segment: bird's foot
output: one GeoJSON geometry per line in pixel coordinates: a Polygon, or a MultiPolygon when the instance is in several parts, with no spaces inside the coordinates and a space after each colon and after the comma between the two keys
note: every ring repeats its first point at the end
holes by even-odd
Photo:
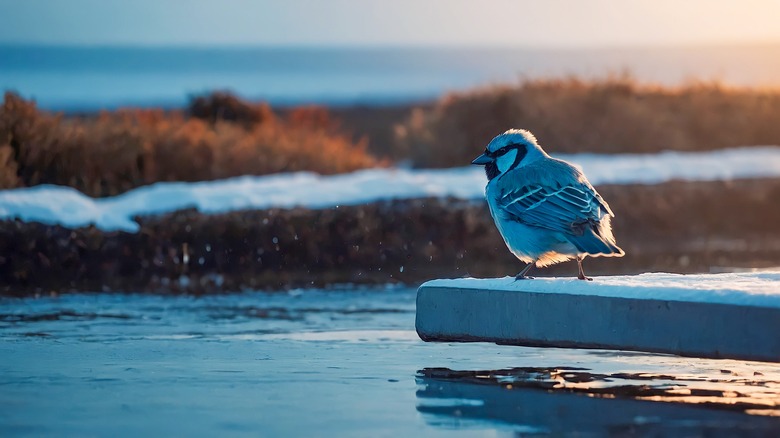
{"type": "Polygon", "coordinates": [[[593,281],[593,278],[592,278],[585,276],[582,264],[583,257],[578,256],[576,260],[577,260],[578,268],[578,279],[581,280],[593,281]]]}
{"type": "Polygon", "coordinates": [[[515,276],[515,281],[522,280],[530,280],[534,279],[534,277],[521,274],[519,274],[515,276]]]}

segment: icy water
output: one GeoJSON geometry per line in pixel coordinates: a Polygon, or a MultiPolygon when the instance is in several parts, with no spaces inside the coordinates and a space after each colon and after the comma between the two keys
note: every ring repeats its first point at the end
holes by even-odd
{"type": "Polygon", "coordinates": [[[415,289],[375,289],[249,293],[210,297],[86,294],[53,298],[0,300],[0,436],[342,436],[524,436],[528,435],[771,436],[780,433],[780,364],[700,359],[621,352],[527,348],[481,344],[426,344],[414,332],[415,289]]]}

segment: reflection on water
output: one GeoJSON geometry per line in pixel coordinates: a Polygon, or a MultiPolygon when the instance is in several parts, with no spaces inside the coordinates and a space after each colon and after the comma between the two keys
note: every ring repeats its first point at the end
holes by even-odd
{"type": "Polygon", "coordinates": [[[515,347],[481,343],[465,344],[423,343],[414,332],[415,289],[346,289],[339,290],[254,293],[199,297],[142,295],[80,294],[38,299],[0,299],[0,436],[216,436],[242,434],[256,436],[504,436],[544,434],[694,436],[769,435],[779,428],[780,364],[700,359],[632,352],[515,347]]]}
{"type": "MultiPolygon", "coordinates": [[[[424,369],[419,372],[418,409],[432,426],[458,427],[469,421],[497,421],[513,426],[518,433],[551,435],[620,436],[631,435],[654,436],[769,436],[780,429],[780,418],[744,414],[755,400],[744,403],[736,400],[743,394],[729,394],[716,390],[690,390],[704,395],[704,400],[695,400],[698,396],[692,395],[686,400],[685,382],[669,385],[654,380],[645,385],[635,383],[651,376],[595,376],[588,382],[577,380],[587,374],[579,371],[572,373],[573,381],[567,380],[568,370],[550,369],[520,369],[493,371],[453,371],[445,369],[424,369]],[[652,399],[670,401],[666,403],[650,402],[644,395],[649,393],[665,395],[654,395],[652,399]],[[614,379],[615,387],[599,385],[614,379]],[[684,396],[678,398],[673,395],[678,391],[684,396]]],[[[754,404],[760,412],[777,414],[777,407],[771,408],[760,401],[754,404]]],[[[670,376],[660,376],[662,381],[677,379],[670,376]]]]}
{"type": "Polygon", "coordinates": [[[454,371],[447,368],[426,368],[418,371],[418,411],[426,415],[429,423],[436,426],[459,427],[466,421],[498,421],[515,427],[516,432],[526,434],[571,434],[665,436],[765,436],[780,429],[780,408],[777,396],[780,382],[738,377],[711,378],[707,377],[624,373],[598,374],[582,368],[538,368],[527,367],[498,370],[470,371],[454,371]]]}
{"type": "Polygon", "coordinates": [[[599,374],[584,368],[561,367],[557,368],[522,368],[486,371],[454,371],[447,368],[426,368],[418,372],[418,377],[436,380],[483,384],[502,387],[506,389],[533,389],[585,395],[596,398],[624,398],[693,404],[716,409],[780,417],[780,407],[777,403],[777,395],[780,391],[780,382],[765,379],[758,373],[750,377],[733,376],[730,370],[721,370],[723,378],[707,376],[642,373],[620,373],[599,374]]]}

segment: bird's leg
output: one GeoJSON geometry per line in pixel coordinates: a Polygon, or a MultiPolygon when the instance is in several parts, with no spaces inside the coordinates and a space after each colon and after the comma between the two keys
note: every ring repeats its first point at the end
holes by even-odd
{"type": "Polygon", "coordinates": [[[532,279],[534,278],[526,275],[535,265],[537,260],[535,260],[529,263],[522,269],[520,273],[519,273],[515,276],[515,280],[532,279]]]}
{"type": "Polygon", "coordinates": [[[578,277],[576,277],[580,280],[586,280],[591,281],[594,279],[593,278],[585,276],[582,264],[583,257],[578,256],[577,258],[578,268],[578,277]]]}

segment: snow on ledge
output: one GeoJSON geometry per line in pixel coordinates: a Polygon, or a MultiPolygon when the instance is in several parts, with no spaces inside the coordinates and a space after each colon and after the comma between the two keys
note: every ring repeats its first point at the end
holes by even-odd
{"type": "MultiPolygon", "coordinates": [[[[105,231],[121,230],[135,233],[139,228],[133,217],[163,214],[192,207],[204,213],[219,213],[247,209],[288,208],[299,207],[316,209],[344,205],[357,205],[382,200],[449,196],[464,199],[483,198],[486,179],[482,167],[472,166],[451,169],[425,170],[391,169],[369,169],[341,175],[325,176],[304,172],[256,177],[248,176],[216,181],[192,183],[159,183],[139,188],[115,197],[96,199],[90,198],[71,188],[46,185],[10,190],[0,190],[0,220],[17,218],[22,220],[61,225],[72,228],[93,225],[105,231]]],[[[747,178],[780,177],[780,146],[766,146],[693,153],[667,152],[656,154],[626,154],[610,155],[582,154],[557,156],[582,167],[592,184],[654,184],[676,179],[705,181],[747,178]]]]}
{"type": "Polygon", "coordinates": [[[682,274],[652,273],[630,276],[617,276],[595,277],[593,281],[582,281],[575,278],[537,278],[530,280],[515,281],[514,277],[487,279],[466,278],[456,279],[439,279],[426,282],[421,287],[440,287],[458,289],[492,290],[579,295],[671,301],[700,302],[746,306],[780,308],[780,270],[743,273],[680,275],[682,274]]]}

